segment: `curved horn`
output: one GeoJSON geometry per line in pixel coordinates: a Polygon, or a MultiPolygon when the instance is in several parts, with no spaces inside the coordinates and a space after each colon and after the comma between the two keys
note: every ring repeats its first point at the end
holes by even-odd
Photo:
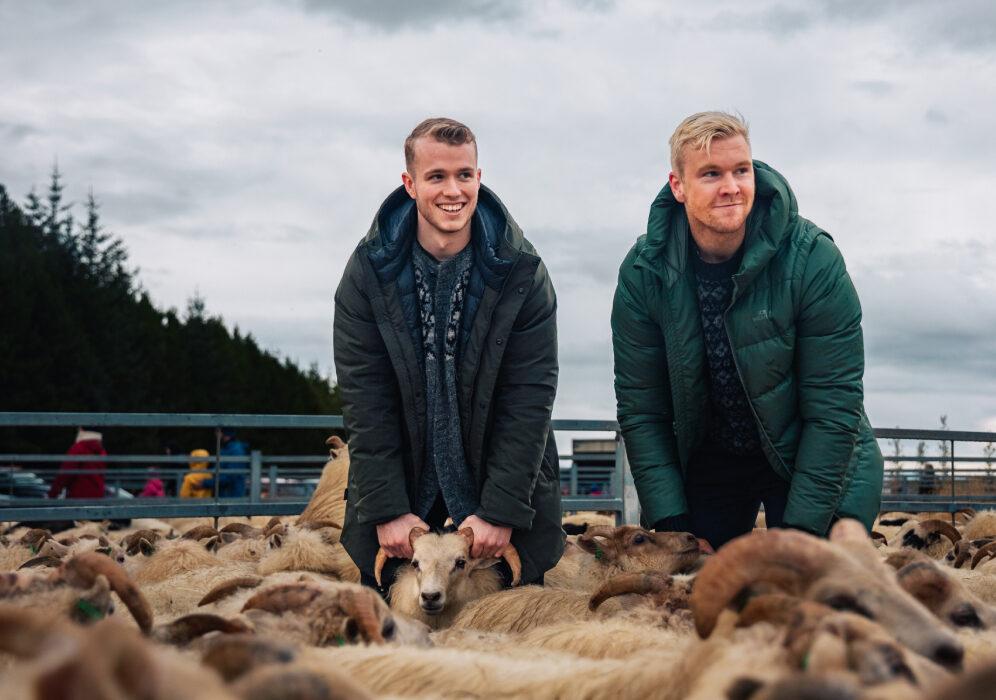
{"type": "Polygon", "coordinates": [[[61,565],[63,561],[61,558],[49,555],[48,555],[31,558],[18,566],[17,570],[43,566],[48,566],[52,567],[61,565]]]}
{"type": "Polygon", "coordinates": [[[342,530],[342,526],[337,522],[329,520],[315,520],[300,524],[300,527],[306,530],[315,530],[325,528],[327,527],[342,530]]]}
{"type": "Polygon", "coordinates": [[[974,508],[970,507],[965,507],[955,511],[955,515],[963,514],[968,516],[969,520],[976,516],[977,512],[974,508]]]}
{"type": "Polygon", "coordinates": [[[373,596],[378,595],[373,591],[368,589],[358,590],[347,590],[342,591],[340,599],[340,605],[345,613],[356,623],[364,640],[370,643],[384,644],[384,640],[381,631],[381,624],[377,614],[373,596]]]}
{"type": "Polygon", "coordinates": [[[870,534],[872,539],[878,541],[887,542],[887,538],[884,534],[874,530],[872,530],[870,534]]]}
{"type": "Polygon", "coordinates": [[[262,582],[263,578],[259,576],[246,576],[237,578],[221,583],[210,590],[198,603],[199,607],[218,601],[231,595],[241,588],[254,588],[259,586],[262,582]]]}
{"type": "Polygon", "coordinates": [[[961,568],[964,563],[971,560],[973,552],[971,551],[972,544],[964,539],[955,544],[955,558],[953,564],[952,563],[953,568],[961,568]]]}
{"type": "Polygon", "coordinates": [[[517,586],[521,581],[521,558],[516,548],[510,542],[502,552],[501,556],[508,564],[512,575],[511,586],[517,586]]]}
{"type": "Polygon", "coordinates": [[[104,575],[114,591],[124,603],[143,632],[147,634],[152,629],[153,619],[152,609],[142,593],[131,580],[123,568],[110,558],[95,552],[85,552],[77,555],[63,564],[62,575],[71,583],[78,581],[84,585],[91,586],[98,574],[104,575]]]}
{"type": "Polygon", "coordinates": [[[263,534],[261,530],[246,523],[230,523],[220,529],[219,533],[234,533],[246,537],[257,537],[263,534]]]}
{"type": "Polygon", "coordinates": [[[595,537],[602,537],[611,541],[615,536],[617,528],[602,525],[600,526],[589,526],[585,532],[578,536],[577,543],[581,548],[590,553],[595,554],[598,547],[594,541],[595,537]]]}
{"type": "Polygon", "coordinates": [[[290,610],[305,607],[321,595],[321,591],[312,586],[300,584],[285,584],[263,590],[251,597],[242,607],[242,612],[253,609],[258,609],[277,614],[290,610]]]}
{"type": "Polygon", "coordinates": [[[183,616],[166,625],[158,627],[154,632],[154,637],[161,642],[171,644],[184,644],[196,638],[215,631],[230,634],[248,633],[252,631],[246,623],[237,619],[230,620],[217,615],[198,613],[183,616]]]}
{"type": "Polygon", "coordinates": [[[293,648],[284,644],[251,635],[221,635],[209,641],[201,662],[219,673],[226,681],[230,681],[257,667],[272,664],[284,664],[293,661],[296,654],[293,648]]]}
{"type": "Polygon", "coordinates": [[[193,528],[182,535],[183,540],[184,539],[198,540],[219,535],[218,531],[214,528],[208,525],[201,525],[193,528]]]}
{"type": "Polygon", "coordinates": [[[946,537],[954,544],[962,538],[961,534],[951,523],[938,519],[931,519],[920,522],[918,527],[923,528],[924,533],[940,533],[946,537]]]}
{"type": "Polygon", "coordinates": [[[974,569],[986,559],[996,553],[996,541],[994,541],[979,548],[979,549],[972,558],[971,568],[974,569]]]}
{"type": "Polygon", "coordinates": [[[791,594],[801,593],[814,580],[822,575],[840,561],[840,557],[832,547],[815,537],[800,532],[776,529],[755,532],[736,538],[708,558],[696,578],[690,599],[697,632],[703,639],[710,635],[721,612],[745,587],[758,582],[770,583],[791,594]]]}
{"type": "Polygon", "coordinates": [[[936,615],[941,606],[951,594],[953,584],[939,568],[931,562],[920,561],[911,563],[897,571],[897,580],[900,586],[936,615]]]}
{"type": "Polygon", "coordinates": [[[626,594],[644,594],[664,592],[671,587],[672,577],[663,574],[646,572],[642,573],[627,573],[616,576],[604,583],[590,598],[588,606],[589,610],[596,611],[600,605],[610,598],[626,594]]]}
{"type": "Polygon", "coordinates": [[[27,531],[20,539],[20,544],[37,547],[46,540],[52,538],[52,534],[48,529],[34,528],[27,531]]]}
{"type": "Polygon", "coordinates": [[[791,621],[793,613],[797,610],[803,599],[781,593],[771,593],[759,595],[750,599],[741,611],[737,623],[737,627],[748,627],[760,622],[766,622],[778,625],[786,624],[791,621]]]}
{"type": "Polygon", "coordinates": [[[374,576],[378,587],[383,587],[382,579],[382,571],[388,559],[388,556],[386,552],[383,548],[379,548],[376,555],[374,570],[374,576]]]}

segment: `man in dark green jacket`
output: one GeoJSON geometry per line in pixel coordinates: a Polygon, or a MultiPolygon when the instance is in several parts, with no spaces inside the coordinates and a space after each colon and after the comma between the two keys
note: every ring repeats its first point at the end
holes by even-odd
{"type": "Polygon", "coordinates": [[[413,527],[440,527],[447,518],[474,531],[473,558],[498,557],[511,541],[521,557],[523,583],[538,582],[563,552],[558,457],[550,420],[558,376],[555,293],[544,264],[496,195],[480,184],[475,136],[464,124],[447,119],[429,119],[417,126],[405,143],[406,167],[402,185],[384,201],[370,229],[349,260],[335,296],[334,356],[350,450],[347,505],[342,541],[368,585],[373,585],[374,560],[379,547],[393,559],[384,570],[384,587],[390,586],[398,566],[413,555],[408,536],[413,527]]]}
{"type": "Polygon", "coordinates": [[[855,517],[870,528],[880,504],[883,462],[863,407],[863,349],[860,302],[830,235],[799,215],[795,197],[784,177],[762,162],[752,160],[746,123],[736,116],[709,111],[686,118],[671,138],[672,173],[651,207],[647,233],[639,238],[621,266],[612,315],[617,411],[646,525],[662,530],[687,530],[717,546],[752,529],[761,503],[768,527],[787,526],[823,536],[837,517],[855,517]]]}

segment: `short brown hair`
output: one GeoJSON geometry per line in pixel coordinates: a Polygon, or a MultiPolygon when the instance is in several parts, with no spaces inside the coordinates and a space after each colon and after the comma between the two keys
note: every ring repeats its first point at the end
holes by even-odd
{"type": "Polygon", "coordinates": [[[704,148],[708,154],[712,141],[716,138],[728,138],[736,136],[742,136],[750,148],[750,142],[748,125],[742,116],[718,111],[708,111],[694,114],[683,120],[676,129],[670,139],[671,157],[671,168],[680,177],[684,163],[684,150],[688,145],[697,150],[704,148]]]}
{"type": "Polygon", "coordinates": [[[423,137],[431,137],[439,142],[455,146],[473,143],[476,156],[477,150],[476,138],[469,127],[455,120],[442,117],[427,118],[416,126],[406,139],[404,145],[406,168],[411,171],[414,160],[414,145],[416,140],[423,137]]]}

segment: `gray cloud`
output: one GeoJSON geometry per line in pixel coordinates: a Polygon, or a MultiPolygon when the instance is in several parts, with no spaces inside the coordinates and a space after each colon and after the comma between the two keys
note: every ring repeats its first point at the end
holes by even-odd
{"type": "Polygon", "coordinates": [[[889,81],[881,80],[863,80],[851,83],[851,86],[856,90],[878,97],[882,97],[890,94],[894,92],[896,88],[895,84],[889,81]]]}
{"type": "Polygon", "coordinates": [[[382,0],[375,2],[360,0],[304,0],[303,5],[306,11],[327,14],[337,18],[351,20],[370,26],[387,30],[398,30],[404,28],[427,28],[442,22],[452,23],[473,22],[506,22],[520,18],[524,13],[528,4],[523,0],[439,0],[429,3],[412,2],[408,0],[382,0]]]}

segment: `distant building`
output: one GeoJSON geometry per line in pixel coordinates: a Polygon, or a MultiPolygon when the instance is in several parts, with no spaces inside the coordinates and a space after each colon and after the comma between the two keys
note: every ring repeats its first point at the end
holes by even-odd
{"type": "Polygon", "coordinates": [[[574,439],[572,446],[572,459],[569,467],[560,469],[560,478],[562,495],[576,495],[587,496],[612,495],[612,482],[616,460],[617,442],[612,439],[574,439]]]}

